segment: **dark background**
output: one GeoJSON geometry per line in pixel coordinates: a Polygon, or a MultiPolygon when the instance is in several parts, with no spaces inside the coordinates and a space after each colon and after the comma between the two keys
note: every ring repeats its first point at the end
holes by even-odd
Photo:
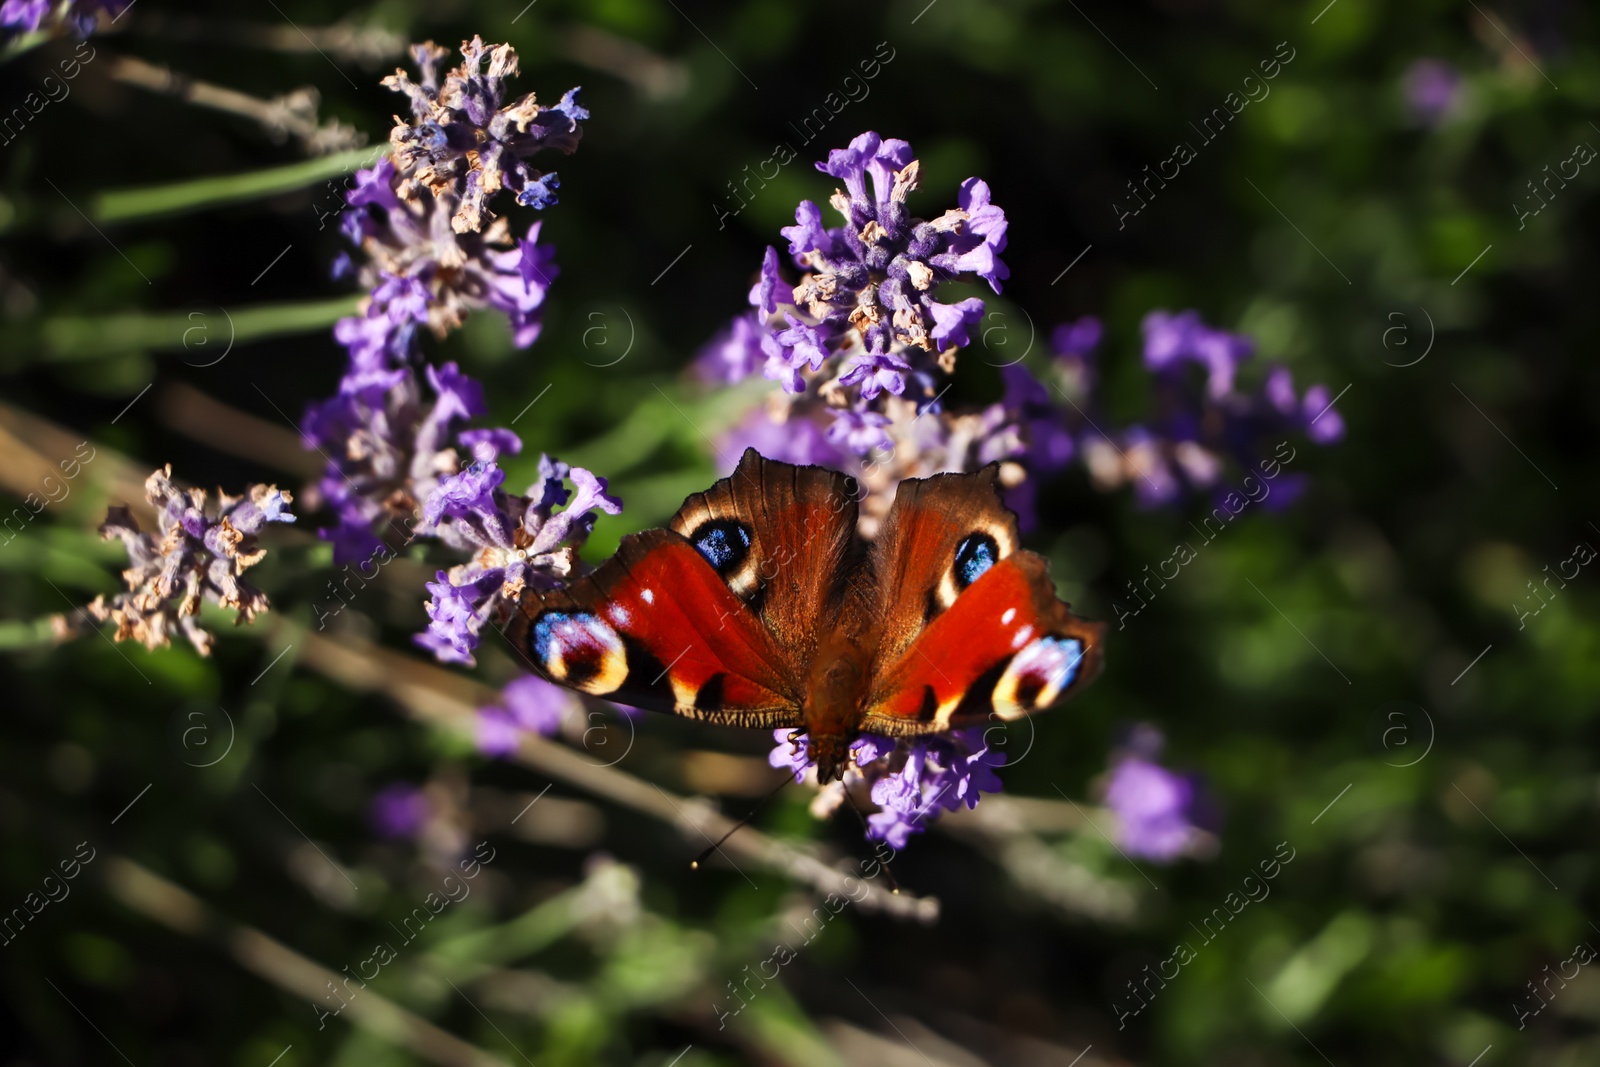
{"type": "MultiPolygon", "coordinates": [[[[29,492],[24,451],[54,463],[87,438],[99,449],[72,492],[0,549],[5,731],[0,750],[0,908],[12,908],[84,839],[98,851],[71,891],[0,950],[0,1036],[8,1063],[239,1063],[428,1063],[423,1039],[316,1017],[309,1001],[249,969],[240,923],[335,971],[359,958],[434,887],[462,841],[498,849],[476,892],[372,984],[391,1001],[509,1063],[1002,1063],[1089,1064],[1581,1064],[1599,1057],[1600,983],[1586,966],[1519,1030],[1518,1006],[1596,930],[1596,577],[1588,568],[1519,629],[1528,583],[1600,535],[1594,489],[1593,167],[1519,229],[1527,182],[1600,135],[1593,15],[1578,4],[1172,3],[921,2],[710,5],[669,0],[456,4],[193,6],[144,0],[102,35],[81,75],[0,152],[0,314],[9,511],[29,492]],[[257,172],[309,158],[253,122],[124,84],[111,71],[127,55],[263,99],[313,85],[331,114],[380,144],[401,101],[376,83],[401,57],[362,60],[319,36],[337,18],[380,53],[386,40],[510,41],[541,100],[581,83],[592,116],[544,227],[560,266],[540,341],[520,353],[490,315],[426,350],[487,381],[493,416],[527,441],[514,484],[543,450],[606,475],[628,510],[600,523],[586,557],[601,560],[624,532],[660,523],[715,467],[707,442],[749,399],[705,391],[684,374],[693,354],[743,303],[755,267],[798,201],[832,189],[809,163],[867,128],[911,141],[924,165],[913,213],[936,216],[970,173],[985,177],[1010,219],[1010,282],[957,376],[966,401],[999,395],[993,369],[1072,317],[1102,315],[1110,334],[1100,362],[1109,412],[1133,422],[1148,399],[1137,324],[1149,310],[1193,308],[1341,397],[1345,441],[1298,452],[1312,487],[1288,512],[1251,511],[1108,643],[1107,672],[1081,701],[1045,716],[1000,799],[915,840],[894,871],[909,894],[942,902],[932,926],[848,908],[724,1029],[710,1006],[817,902],[773,868],[687,870],[699,839],[561,779],[527,826],[508,821],[551,777],[475,756],[470,742],[342,676],[302,638],[331,569],[306,515],[254,573],[276,610],[252,629],[220,629],[216,654],[49,640],[42,618],[116,588],[122,557],[93,527],[161,462],[191,485],[304,484],[316,471],[289,424],[342,373],[329,264],[341,248],[321,181],[216,207],[93,222],[102,192],[257,172]],[[1133,867],[1089,824],[1110,745],[1132,721],[1160,725],[1171,765],[1203,772],[1224,816],[1212,858],[1133,867]],[[1295,53],[1271,87],[1121,230],[1111,204],[1282,43],[1295,53]],[[1249,906],[1122,1030],[1111,1005],[1283,843],[1295,852],[1265,901],[1249,906]],[[425,783],[435,814],[421,840],[380,840],[367,819],[372,796],[393,782],[425,783]],[[1408,110],[1401,81],[1421,56],[1454,64],[1463,95],[1437,127],[1408,110]],[[809,147],[790,130],[883,43],[895,56],[809,147]],[[801,154],[720,229],[727,188],[787,140],[801,154]],[[138,869],[159,874],[211,908],[211,926],[168,894],[133,907],[138,869]],[[179,740],[185,721],[205,721],[234,743],[213,767],[179,740]]],[[[1186,537],[1189,509],[1144,510],[1070,472],[1049,485],[1035,542],[1080,613],[1106,619],[1123,584],[1186,537]]],[[[618,769],[742,814],[765,781],[765,740],[649,717],[618,769]]],[[[342,637],[402,651],[424,622],[421,584],[444,555],[398,561],[339,624],[342,637]]],[[[756,820],[772,836],[866,857],[852,817],[813,821],[797,788],[756,820]]],[[[74,50],[64,38],[0,67],[0,100],[9,110],[74,50]]],[[[488,648],[476,675],[495,686],[512,676],[510,658],[488,648]]]]}

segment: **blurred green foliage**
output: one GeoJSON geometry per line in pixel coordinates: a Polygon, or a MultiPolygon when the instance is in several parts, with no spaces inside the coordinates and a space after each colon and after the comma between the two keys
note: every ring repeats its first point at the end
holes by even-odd
{"type": "MultiPolygon", "coordinates": [[[[453,863],[450,840],[380,841],[366,820],[370,796],[393,781],[425,782],[457,833],[500,850],[473,894],[372,983],[374,992],[506,1062],[639,1064],[943,1062],[1090,1064],[1584,1064],[1600,1059],[1600,977],[1541,985],[1596,929],[1597,575],[1585,570],[1532,618],[1529,586],[1584,539],[1594,544],[1595,327],[1592,169],[1519,227],[1528,182],[1600,133],[1600,65],[1592,10],[1561,0],[1512,6],[1188,0],[1125,6],[1031,0],[715,5],[633,0],[275,6],[257,13],[145,0],[105,36],[71,92],[0,149],[0,357],[5,403],[196,485],[302,484],[317,465],[284,445],[305,402],[332,391],[344,356],[326,329],[350,298],[326,273],[341,246],[320,185],[284,186],[274,172],[332,173],[249,121],[128,86],[110,75],[122,54],[265,99],[314,84],[324,111],[382,141],[397,101],[376,82],[400,57],[359,59],[321,34],[332,21],[405,39],[511,41],[542,99],[580,83],[593,116],[545,225],[560,265],[542,340],[524,353],[487,317],[429,350],[488,381],[494,423],[514,419],[528,444],[512,483],[546,450],[608,476],[628,510],[601,522],[588,554],[601,559],[625,532],[656,524],[715,475],[708,441],[750,397],[707,394],[683,374],[692,353],[732,314],[797,198],[827,195],[808,162],[869,127],[913,142],[925,165],[914,213],[941,210],[968,174],[985,176],[1011,220],[1004,359],[1085,312],[1104,316],[1112,339],[1101,365],[1114,415],[1135,418],[1145,398],[1137,323],[1151,308],[1192,308],[1341,395],[1345,442],[1299,452],[1313,488],[1286,513],[1251,512],[1108,643],[1108,671],[1080,702],[1039,719],[1027,755],[1004,775],[1020,829],[961,821],[916,840],[894,869],[907,891],[943,902],[936,926],[848,909],[723,1027],[712,1006],[818,902],[774,870],[686,869],[698,846],[633,809],[558,784],[548,819],[518,831],[509,815],[550,783],[298,662],[329,560],[306,536],[279,541],[258,573],[276,612],[251,630],[224,630],[212,659],[83,639],[53,648],[39,619],[114,588],[122,550],[92,536],[106,487],[52,506],[0,549],[7,731],[0,752],[0,908],[16,907],[84,839],[101,857],[0,951],[0,1029],[10,1063],[403,1064],[422,1062],[415,1043],[314,1015],[321,989],[270,985],[216,940],[163,925],[110,890],[113,857],[125,857],[332,971],[368,955],[453,863]],[[1119,723],[1159,723],[1172,764],[1204,772],[1226,815],[1214,858],[1163,868],[1129,865],[1063,798],[1089,804],[1119,723]],[[1122,229],[1113,202],[1284,41],[1296,56],[1254,103],[1122,229]],[[895,56],[813,145],[722,227],[728,188],[885,40],[895,56]],[[1410,115],[1401,81],[1420,56],[1451,62],[1465,79],[1458,107],[1435,128],[1410,115]],[[1211,942],[1196,929],[1282,841],[1296,859],[1211,942]],[[226,708],[233,747],[207,768],[173,741],[175,719],[226,708]],[[1120,1026],[1115,1004],[1186,938],[1196,957],[1120,1026]],[[206,422],[172,399],[181,383],[247,416],[206,422]],[[237,329],[225,359],[184,344],[188,322],[219,330],[237,329]],[[1550,1004],[1519,1028],[1533,982],[1550,1004]]],[[[1079,612],[1104,619],[1124,583],[1189,535],[1184,511],[1142,511],[1070,474],[1047,488],[1036,543],[1079,612]]],[[[678,793],[712,792],[705,749],[760,762],[765,740],[652,717],[621,768],[678,793]]],[[[434,568],[418,549],[363,597],[345,632],[399,649],[423,623],[421,583],[434,568]]],[[[792,789],[756,822],[773,835],[866,855],[849,815],[818,823],[792,789]]],[[[58,40],[0,67],[8,109],[73,45],[58,40]]],[[[968,399],[993,397],[998,384],[976,347],[957,378],[968,399]]],[[[511,676],[510,657],[491,651],[479,673],[496,684],[511,676]]]]}

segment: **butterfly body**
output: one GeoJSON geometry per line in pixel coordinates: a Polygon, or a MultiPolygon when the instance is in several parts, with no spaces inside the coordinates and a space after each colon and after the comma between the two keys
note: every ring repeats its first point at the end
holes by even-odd
{"type": "Polygon", "coordinates": [[[851,743],[862,733],[916,736],[1021,717],[1080,690],[1100,669],[1102,625],[1077,618],[1055,595],[1043,558],[1019,548],[1015,519],[998,499],[995,469],[903,481],[877,540],[865,542],[856,533],[856,500],[845,477],[819,468],[776,463],[749,450],[732,476],[689,498],[667,527],[626,537],[614,558],[562,590],[526,591],[507,634],[537,671],[552,681],[622,703],[733,725],[802,731],[823,783],[842,776],[851,743]]]}
{"type": "Polygon", "coordinates": [[[863,619],[847,617],[840,619],[820,640],[808,672],[801,712],[811,757],[819,766],[819,777],[827,770],[829,781],[846,760],[848,747],[859,735],[870,678],[872,650],[865,638],[863,619]]]}

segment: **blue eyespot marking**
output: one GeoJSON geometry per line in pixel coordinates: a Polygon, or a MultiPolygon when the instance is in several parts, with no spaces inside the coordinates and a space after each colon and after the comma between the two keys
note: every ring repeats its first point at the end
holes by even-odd
{"type": "Polygon", "coordinates": [[[537,661],[546,664],[550,663],[552,642],[558,645],[569,643],[575,616],[564,612],[548,611],[539,616],[532,628],[531,639],[531,649],[537,661]]]}
{"type": "Polygon", "coordinates": [[[962,589],[968,587],[998,562],[999,554],[998,546],[993,538],[984,533],[972,533],[965,538],[957,545],[954,567],[956,584],[962,589]]]}
{"type": "Polygon", "coordinates": [[[1077,639],[1046,636],[1033,641],[1014,657],[1006,672],[1011,684],[1009,688],[1010,702],[1024,710],[1048,706],[1073,683],[1083,658],[1083,646],[1077,639]]]}
{"type": "Polygon", "coordinates": [[[531,627],[529,639],[530,651],[541,668],[557,680],[589,692],[605,693],[616,689],[627,676],[626,652],[622,639],[614,628],[592,613],[549,610],[540,615],[531,627]]]}
{"type": "Polygon", "coordinates": [[[564,659],[577,653],[608,648],[617,641],[615,631],[595,615],[582,612],[570,613],[558,611],[547,611],[539,617],[532,628],[531,647],[537,660],[548,665],[554,659],[564,659]]]}
{"type": "Polygon", "coordinates": [[[1069,687],[1076,675],[1083,657],[1082,643],[1075,639],[1046,637],[1041,640],[1040,644],[1049,644],[1055,654],[1055,669],[1051,677],[1051,682],[1056,689],[1063,690],[1069,687]]]}
{"type": "Polygon", "coordinates": [[[742,564],[749,552],[752,541],[748,527],[734,520],[720,519],[704,523],[690,535],[691,543],[719,574],[725,575],[742,564]]]}

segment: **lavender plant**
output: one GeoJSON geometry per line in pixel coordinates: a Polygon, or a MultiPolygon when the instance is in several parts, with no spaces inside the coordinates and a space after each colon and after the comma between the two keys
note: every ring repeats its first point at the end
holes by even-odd
{"type": "MultiPolygon", "coordinates": [[[[208,508],[206,491],[180,488],[172,482],[170,464],[152,473],[146,481],[147,502],[157,510],[157,531],[144,532],[126,505],[112,506],[99,530],[104,539],[121,538],[127,550],[131,566],[122,575],[126,590],[108,599],[99,595],[85,610],[96,621],[114,621],[114,641],[137,640],[150,650],[168,645],[173,637],[181,634],[202,656],[209,655],[215,638],[199,626],[198,615],[204,600],[236,612],[236,624],[248,624],[270,607],[267,595],[244,579],[243,573],[266,556],[256,538],[268,523],[296,521],[288,509],[293,497],[273,486],[252,485],[241,497],[219,493],[215,509],[208,508]]],[[[56,630],[64,636],[74,629],[65,618],[58,617],[56,630]]]]}
{"type": "Polygon", "coordinates": [[[341,227],[363,256],[359,265],[347,255],[336,266],[336,275],[354,274],[367,291],[362,313],[337,323],[334,334],[350,355],[337,395],[309,407],[301,427],[307,444],[329,458],[317,495],[335,514],[335,525],[321,530],[339,563],[368,561],[395,536],[435,539],[473,559],[438,574],[429,586],[429,628],[415,640],[442,661],[470,664],[484,625],[503,623],[518,594],[528,583],[554,583],[572,573],[597,509],[615,515],[622,507],[593,473],[542,456],[539,479],[522,495],[505,493],[499,457],[521,452],[522,440],[508,428],[462,428],[487,412],[482,387],[450,363],[437,367],[420,362],[418,326],[442,337],[461,325],[469,311],[491,310],[507,316],[517,348],[529,347],[541,331],[541,309],[556,270],[551,248],[539,243],[539,221],[514,240],[508,218],[493,215],[492,200],[503,190],[538,211],[556,203],[557,174],[536,169],[529,159],[542,151],[574,152],[588,113],[576,103],[577,89],[568,90],[554,107],[541,107],[532,93],[507,101],[506,80],[518,72],[516,52],[508,45],[486,46],[478,36],[462,45],[460,66],[441,74],[446,51],[430,42],[412,48],[420,81],[399,70],[382,84],[409,97],[412,115],[391,130],[391,157],[358,174],[341,227]]]}
{"type": "MultiPolygon", "coordinates": [[[[987,305],[977,296],[949,302],[938,299],[944,282],[983,282],[998,294],[1010,271],[999,257],[1007,245],[1007,221],[984,180],[969,177],[958,189],[957,205],[930,221],[912,217],[905,201],[920,183],[920,164],[907,142],[868,131],[816,164],[816,169],[844,183],[828,201],[844,224],[827,228],[819,205],[807,199],[798,206],[795,225],[781,229],[798,282],[789,284],[777,249],[768,247],[746,311],[703,351],[698,364],[711,379],[731,384],[759,372],[780,386],[721,446],[728,456],[752,445],[770,458],[831,466],[855,475],[868,490],[862,501],[864,533],[877,528],[899,479],[949,470],[967,470],[1020,454],[1022,443],[998,407],[958,413],[947,410],[941,401],[960,352],[969,346],[987,305]]],[[[1008,484],[1020,478],[1020,468],[1005,471],[1008,484]]]]}

